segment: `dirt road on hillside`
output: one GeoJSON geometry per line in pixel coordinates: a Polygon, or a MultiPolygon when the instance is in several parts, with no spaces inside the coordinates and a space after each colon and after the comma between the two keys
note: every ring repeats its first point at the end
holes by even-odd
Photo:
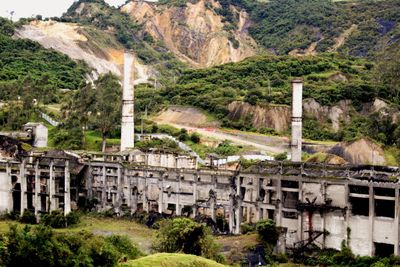
{"type": "Polygon", "coordinates": [[[178,128],[184,128],[191,132],[196,132],[204,136],[212,138],[223,141],[224,140],[228,140],[232,142],[237,145],[250,146],[262,152],[273,153],[273,154],[282,153],[288,151],[288,147],[289,139],[285,137],[268,136],[252,133],[244,133],[237,131],[226,131],[221,129],[213,128],[202,128],[192,127],[184,125],[168,123],[172,126],[178,128]]]}

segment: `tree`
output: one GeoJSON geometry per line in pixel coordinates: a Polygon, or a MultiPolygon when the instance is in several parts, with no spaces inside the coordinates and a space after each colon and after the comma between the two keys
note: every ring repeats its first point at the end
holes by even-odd
{"type": "Polygon", "coordinates": [[[157,239],[153,245],[154,249],[160,252],[164,252],[173,253],[180,252],[202,256],[216,260],[221,260],[220,256],[218,253],[218,247],[215,243],[209,228],[188,218],[173,218],[175,219],[162,221],[157,237],[157,239]]]}
{"type": "Polygon", "coordinates": [[[274,246],[277,242],[279,237],[279,232],[274,221],[269,219],[267,220],[263,220],[259,221],[256,225],[256,230],[261,241],[274,246]]]}

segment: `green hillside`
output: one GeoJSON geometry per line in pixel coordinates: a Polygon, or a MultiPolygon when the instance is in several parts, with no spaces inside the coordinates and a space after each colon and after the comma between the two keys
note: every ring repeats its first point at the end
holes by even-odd
{"type": "MultiPolygon", "coordinates": [[[[310,46],[312,42],[317,42],[316,50],[320,52],[329,51],[335,43],[337,38],[354,24],[356,28],[338,50],[347,55],[366,57],[371,57],[383,48],[390,46],[400,39],[400,28],[399,24],[400,2],[395,0],[386,0],[382,1],[370,0],[337,1],[321,0],[278,0],[264,1],[242,0],[220,0],[221,5],[227,7],[231,4],[243,8],[248,12],[253,23],[250,29],[251,35],[264,47],[280,54],[286,54],[295,48],[304,49],[310,46]]],[[[230,11],[225,12],[227,20],[237,19],[230,11]]]]}
{"type": "Polygon", "coordinates": [[[4,100],[15,99],[19,96],[23,96],[30,90],[33,97],[43,102],[52,102],[57,101],[58,89],[77,89],[81,83],[85,80],[85,75],[89,70],[86,64],[72,60],[67,56],[51,49],[45,49],[38,43],[25,39],[18,39],[10,37],[14,34],[15,25],[12,22],[0,17],[0,99],[4,100]]]}

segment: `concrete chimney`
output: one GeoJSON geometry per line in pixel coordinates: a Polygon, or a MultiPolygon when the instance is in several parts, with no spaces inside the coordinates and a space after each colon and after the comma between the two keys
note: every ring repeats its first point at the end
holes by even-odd
{"type": "Polygon", "coordinates": [[[291,160],[294,162],[301,162],[302,146],[302,98],[303,84],[303,80],[299,79],[294,79],[292,82],[292,114],[291,137],[291,160]]]}
{"type": "Polygon", "coordinates": [[[134,95],[133,74],[133,67],[134,58],[132,54],[128,52],[124,52],[124,62],[123,85],[122,112],[121,129],[121,151],[129,150],[134,148],[134,95]]]}

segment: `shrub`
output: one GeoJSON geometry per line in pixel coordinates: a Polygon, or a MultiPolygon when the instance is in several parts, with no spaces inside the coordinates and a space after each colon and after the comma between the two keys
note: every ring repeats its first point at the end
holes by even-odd
{"type": "Polygon", "coordinates": [[[41,217],[41,223],[46,226],[49,226],[53,228],[65,228],[67,225],[67,220],[63,213],[60,211],[54,211],[50,213],[52,214],[46,214],[41,217]]]}
{"type": "Polygon", "coordinates": [[[67,226],[69,226],[77,224],[80,222],[80,215],[79,213],[75,211],[72,211],[66,215],[66,220],[67,226]]]}
{"type": "Polygon", "coordinates": [[[114,246],[117,251],[121,254],[120,257],[121,258],[125,257],[129,259],[135,259],[142,255],[143,255],[140,251],[130,240],[127,236],[116,235],[112,235],[110,236],[105,238],[106,242],[107,242],[113,246],[114,246]]]}
{"type": "MultiPolygon", "coordinates": [[[[200,143],[200,135],[197,133],[195,132],[191,134],[190,139],[192,142],[197,144],[200,143]]],[[[400,130],[400,127],[399,128],[400,130]]],[[[400,141],[399,142],[400,144],[400,141]]]]}
{"type": "Polygon", "coordinates": [[[214,241],[209,228],[188,218],[179,217],[181,218],[175,218],[171,220],[165,220],[160,223],[160,229],[157,235],[157,239],[153,244],[153,249],[159,252],[164,252],[173,253],[180,252],[202,256],[216,260],[222,260],[218,252],[218,246],[214,241]]]}
{"type": "Polygon", "coordinates": [[[269,219],[267,220],[263,220],[259,221],[256,225],[256,230],[258,234],[260,240],[265,243],[272,245],[274,245],[277,243],[279,236],[279,232],[274,221],[269,219]]]}
{"type": "Polygon", "coordinates": [[[28,210],[25,210],[21,218],[20,217],[20,221],[23,223],[30,224],[36,224],[37,222],[36,217],[34,213],[28,210]]]}
{"type": "Polygon", "coordinates": [[[287,159],[287,152],[282,153],[278,154],[273,158],[278,161],[282,161],[287,159]]]}
{"type": "Polygon", "coordinates": [[[247,223],[242,223],[240,226],[241,232],[242,234],[246,234],[251,233],[255,231],[255,225],[247,223]]]}

